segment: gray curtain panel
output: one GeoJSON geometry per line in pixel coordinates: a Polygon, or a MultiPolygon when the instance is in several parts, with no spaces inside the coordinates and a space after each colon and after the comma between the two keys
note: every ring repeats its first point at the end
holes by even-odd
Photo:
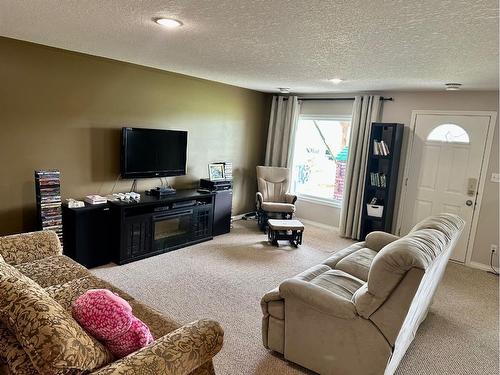
{"type": "Polygon", "coordinates": [[[362,214],[364,191],[364,183],[369,145],[369,140],[372,122],[378,122],[380,117],[381,101],[381,96],[356,96],[354,100],[351,128],[351,133],[349,145],[349,151],[343,200],[341,209],[340,224],[340,232],[341,236],[354,239],[359,239],[360,235],[361,214],[362,214]]]}
{"type": "Polygon", "coordinates": [[[296,127],[300,111],[300,102],[296,96],[290,96],[285,101],[283,96],[274,96],[272,102],[266,149],[265,166],[284,167],[289,167],[291,164],[291,160],[294,144],[294,139],[296,127]]]}

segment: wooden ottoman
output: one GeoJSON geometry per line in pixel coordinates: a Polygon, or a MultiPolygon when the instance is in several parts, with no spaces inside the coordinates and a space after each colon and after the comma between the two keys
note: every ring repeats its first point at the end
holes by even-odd
{"type": "Polygon", "coordinates": [[[304,225],[298,220],[286,220],[268,219],[268,238],[271,243],[276,246],[279,246],[278,241],[281,240],[288,240],[292,246],[296,247],[302,243],[302,238],[304,230],[304,225]]]}

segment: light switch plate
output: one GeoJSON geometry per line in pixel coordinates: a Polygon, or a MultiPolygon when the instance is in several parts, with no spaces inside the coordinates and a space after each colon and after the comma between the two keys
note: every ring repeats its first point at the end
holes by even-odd
{"type": "Polygon", "coordinates": [[[500,173],[492,173],[491,178],[491,182],[498,183],[500,183],[500,173]]]}

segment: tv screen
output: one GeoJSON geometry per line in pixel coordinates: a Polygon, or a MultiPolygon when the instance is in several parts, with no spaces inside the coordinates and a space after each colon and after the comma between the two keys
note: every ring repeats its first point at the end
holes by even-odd
{"type": "Polygon", "coordinates": [[[160,177],[186,175],[187,135],[187,131],[166,130],[137,128],[122,128],[121,165],[121,178],[160,177]]]}

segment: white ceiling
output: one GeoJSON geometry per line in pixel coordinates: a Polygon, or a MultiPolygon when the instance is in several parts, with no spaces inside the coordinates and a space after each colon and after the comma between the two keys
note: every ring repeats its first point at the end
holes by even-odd
{"type": "Polygon", "coordinates": [[[0,0],[0,35],[61,48],[134,63],[262,91],[277,91],[277,87],[290,87],[293,92],[310,93],[385,90],[442,90],[445,82],[460,82],[466,90],[498,89],[499,38],[498,40],[498,0],[371,0],[328,1],[324,0],[193,0],[178,1],[155,0],[0,0]],[[175,17],[185,23],[185,27],[169,31],[150,21],[155,16],[175,17]],[[347,80],[337,86],[327,81],[335,76],[347,80]]]}

